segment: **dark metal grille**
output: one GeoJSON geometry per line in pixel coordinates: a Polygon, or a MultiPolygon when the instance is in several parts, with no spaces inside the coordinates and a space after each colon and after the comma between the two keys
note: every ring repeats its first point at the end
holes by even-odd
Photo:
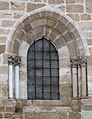
{"type": "Polygon", "coordinates": [[[30,47],[28,51],[27,60],[27,87],[28,99],[32,99],[41,100],[39,99],[48,100],[55,100],[59,99],[59,62],[58,53],[55,47],[50,41],[43,37],[42,38],[36,41],[34,41],[34,42],[30,47]]]}

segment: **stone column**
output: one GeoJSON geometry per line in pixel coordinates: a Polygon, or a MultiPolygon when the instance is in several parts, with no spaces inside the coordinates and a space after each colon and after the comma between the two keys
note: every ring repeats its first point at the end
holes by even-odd
{"type": "Polygon", "coordinates": [[[13,99],[14,98],[13,95],[14,91],[13,93],[13,68],[14,58],[11,56],[9,56],[8,59],[8,81],[9,85],[8,83],[9,89],[9,99],[13,99]]]}
{"type": "Polygon", "coordinates": [[[18,99],[19,99],[19,68],[21,60],[22,59],[18,56],[15,56],[14,62],[15,68],[15,98],[18,99]]]}

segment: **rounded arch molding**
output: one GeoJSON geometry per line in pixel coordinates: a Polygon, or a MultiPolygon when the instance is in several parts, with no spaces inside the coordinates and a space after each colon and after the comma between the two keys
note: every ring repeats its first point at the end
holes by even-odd
{"type": "Polygon", "coordinates": [[[11,53],[18,54],[19,50],[20,47],[23,42],[26,42],[30,47],[30,45],[33,41],[38,39],[42,37],[43,36],[49,39],[54,43],[57,48],[58,49],[64,47],[62,46],[67,46],[69,50],[70,56],[83,56],[88,55],[87,44],[85,39],[78,26],[67,16],[61,13],[61,11],[57,10],[56,10],[52,7],[44,7],[26,14],[26,15],[19,19],[19,20],[14,26],[11,32],[10,33],[8,38],[6,52],[11,53]]]}

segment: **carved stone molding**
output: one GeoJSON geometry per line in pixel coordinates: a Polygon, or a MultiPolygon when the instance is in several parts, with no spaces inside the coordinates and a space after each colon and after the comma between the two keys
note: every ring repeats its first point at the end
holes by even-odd
{"type": "Polygon", "coordinates": [[[14,64],[14,57],[13,56],[9,56],[8,59],[8,64],[14,64]]]}
{"type": "Polygon", "coordinates": [[[16,65],[20,65],[21,61],[21,57],[19,56],[15,56],[14,59],[14,63],[15,67],[16,65]]]}

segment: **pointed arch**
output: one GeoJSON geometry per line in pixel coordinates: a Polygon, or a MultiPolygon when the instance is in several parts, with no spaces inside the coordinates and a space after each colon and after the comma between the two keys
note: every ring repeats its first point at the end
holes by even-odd
{"type": "Polygon", "coordinates": [[[42,38],[36,41],[34,41],[34,43],[29,47],[27,55],[27,90],[28,98],[29,100],[33,99],[40,100],[42,99],[47,100],[58,100],[59,98],[59,60],[58,53],[55,47],[50,41],[43,37],[42,38]]]}

